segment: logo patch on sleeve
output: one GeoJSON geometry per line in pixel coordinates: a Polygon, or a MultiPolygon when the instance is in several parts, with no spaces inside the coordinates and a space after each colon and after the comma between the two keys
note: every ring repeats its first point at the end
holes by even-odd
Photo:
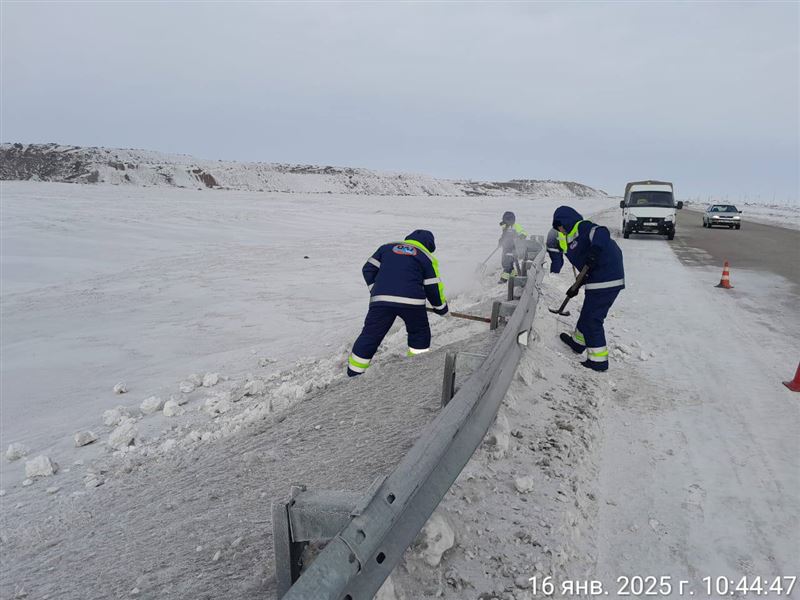
{"type": "Polygon", "coordinates": [[[392,251],[396,254],[408,256],[416,256],[418,252],[416,247],[410,245],[398,244],[393,247],[392,251]]]}

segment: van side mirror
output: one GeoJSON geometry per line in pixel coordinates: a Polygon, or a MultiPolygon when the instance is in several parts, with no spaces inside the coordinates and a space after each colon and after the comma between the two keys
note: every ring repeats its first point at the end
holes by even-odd
{"type": "Polygon", "coordinates": [[[625,201],[623,200],[621,200],[619,204],[620,208],[625,208],[625,201]]]}
{"type": "Polygon", "coordinates": [[[740,210],[738,212],[739,214],[743,214],[741,213],[744,211],[740,210]]]}
{"type": "Polygon", "coordinates": [[[676,208],[680,210],[681,209],[683,208],[683,203],[682,201],[678,201],[677,203],[677,207],[676,208]]]}

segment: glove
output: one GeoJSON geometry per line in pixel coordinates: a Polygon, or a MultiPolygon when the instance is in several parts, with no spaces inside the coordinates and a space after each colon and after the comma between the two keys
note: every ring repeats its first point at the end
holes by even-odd
{"type": "Polygon", "coordinates": [[[444,308],[438,309],[434,308],[433,311],[436,314],[440,316],[445,316],[448,314],[449,310],[448,306],[445,304],[444,308]]]}
{"type": "Polygon", "coordinates": [[[569,298],[573,298],[578,295],[578,292],[580,288],[580,283],[576,282],[567,290],[566,295],[569,298]]]}

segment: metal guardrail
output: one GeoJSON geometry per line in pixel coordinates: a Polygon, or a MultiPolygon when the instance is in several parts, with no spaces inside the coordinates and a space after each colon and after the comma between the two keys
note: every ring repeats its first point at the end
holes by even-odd
{"type": "Polygon", "coordinates": [[[520,297],[504,304],[505,314],[511,313],[498,341],[485,359],[441,411],[390,475],[378,479],[360,501],[355,502],[354,496],[339,492],[311,493],[296,488],[287,503],[273,505],[273,524],[279,597],[289,600],[370,600],[392,572],[486,435],[513,378],[524,348],[527,344],[539,297],[539,286],[543,277],[544,246],[541,240],[530,240],[526,259],[535,254],[520,297]],[[299,563],[303,542],[314,537],[331,540],[301,575],[299,563]]]}

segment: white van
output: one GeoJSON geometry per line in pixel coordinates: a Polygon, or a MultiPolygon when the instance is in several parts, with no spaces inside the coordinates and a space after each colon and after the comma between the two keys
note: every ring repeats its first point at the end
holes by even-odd
{"type": "Polygon", "coordinates": [[[672,182],[648,181],[629,182],[626,186],[624,199],[619,203],[623,211],[622,230],[624,238],[629,238],[631,233],[655,233],[666,236],[668,240],[673,240],[675,233],[676,209],[683,209],[683,202],[675,203],[672,182]]]}

